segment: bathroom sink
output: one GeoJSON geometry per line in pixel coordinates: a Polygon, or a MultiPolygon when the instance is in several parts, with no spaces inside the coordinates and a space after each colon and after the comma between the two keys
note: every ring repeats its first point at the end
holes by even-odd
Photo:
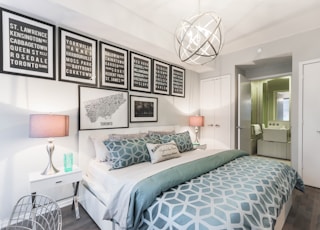
{"type": "Polygon", "coordinates": [[[264,128],[263,131],[263,140],[267,141],[282,142],[288,142],[289,130],[287,129],[282,129],[268,128],[264,128]]]}

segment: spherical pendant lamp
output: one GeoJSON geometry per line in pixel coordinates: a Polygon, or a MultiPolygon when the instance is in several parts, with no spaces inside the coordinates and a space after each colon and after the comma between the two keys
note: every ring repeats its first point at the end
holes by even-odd
{"type": "Polygon", "coordinates": [[[182,20],[178,26],[175,33],[175,45],[176,51],[181,61],[191,64],[199,64],[203,65],[213,60],[217,57],[221,50],[223,44],[222,31],[221,18],[217,16],[214,12],[205,12],[193,16],[187,20],[182,20]]]}

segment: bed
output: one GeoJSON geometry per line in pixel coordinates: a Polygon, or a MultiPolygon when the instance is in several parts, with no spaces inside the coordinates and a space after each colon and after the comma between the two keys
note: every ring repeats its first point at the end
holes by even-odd
{"type": "MultiPolygon", "coordinates": [[[[112,164],[99,161],[96,158],[92,140],[97,138],[106,139],[109,134],[118,130],[106,131],[110,133],[100,131],[79,131],[79,159],[80,167],[86,172],[80,190],[80,202],[101,229],[222,229],[281,229],[291,206],[291,194],[294,187],[303,190],[303,183],[297,172],[287,165],[276,161],[253,157],[240,150],[194,150],[188,149],[187,144],[174,140],[179,154],[169,159],[153,163],[145,159],[135,164],[127,165],[127,160],[117,164],[112,164]]],[[[164,134],[161,138],[167,142],[150,143],[158,148],[172,148],[172,138],[183,135],[187,140],[189,132],[179,127],[157,127],[158,131],[174,129],[174,134],[164,134]],[[171,140],[166,139],[171,136],[171,140]]],[[[127,128],[125,133],[144,133],[151,128],[127,128]]],[[[117,145],[115,141],[104,142],[106,146],[111,143],[112,147],[108,146],[111,153],[117,145]]],[[[154,162],[154,155],[150,154],[150,161],[154,162]]]]}

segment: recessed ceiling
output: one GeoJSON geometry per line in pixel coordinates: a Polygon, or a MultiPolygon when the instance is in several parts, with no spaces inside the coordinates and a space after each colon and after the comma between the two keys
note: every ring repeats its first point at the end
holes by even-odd
{"type": "Polygon", "coordinates": [[[320,27],[320,0],[314,0],[199,0],[83,0],[0,0],[0,4],[48,20],[60,26],[66,26],[113,43],[117,44],[178,65],[201,72],[208,70],[207,66],[187,66],[178,60],[174,47],[174,34],[176,27],[181,20],[190,17],[199,12],[212,11],[216,12],[222,19],[224,31],[224,46],[222,50],[222,54],[228,53],[293,35],[320,27]]]}

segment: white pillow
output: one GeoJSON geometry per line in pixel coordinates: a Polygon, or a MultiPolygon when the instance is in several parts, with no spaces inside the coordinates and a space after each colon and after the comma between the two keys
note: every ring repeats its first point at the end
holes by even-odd
{"type": "Polygon", "coordinates": [[[112,141],[120,141],[124,139],[130,139],[143,138],[147,136],[147,133],[137,133],[133,134],[110,134],[108,139],[112,141]]]}
{"type": "Polygon", "coordinates": [[[110,160],[110,155],[108,150],[103,142],[103,140],[93,137],[90,137],[93,143],[95,151],[96,160],[99,162],[104,162],[108,161],[109,158],[110,160]]]}
{"type": "Polygon", "coordinates": [[[174,130],[168,131],[150,131],[149,129],[148,134],[149,136],[156,135],[166,135],[175,134],[175,131],[174,130]]]}
{"type": "Polygon", "coordinates": [[[179,151],[175,142],[173,141],[168,142],[163,144],[156,144],[146,143],[147,148],[150,155],[151,161],[152,164],[156,163],[174,158],[180,157],[181,155],[179,151]]]}

